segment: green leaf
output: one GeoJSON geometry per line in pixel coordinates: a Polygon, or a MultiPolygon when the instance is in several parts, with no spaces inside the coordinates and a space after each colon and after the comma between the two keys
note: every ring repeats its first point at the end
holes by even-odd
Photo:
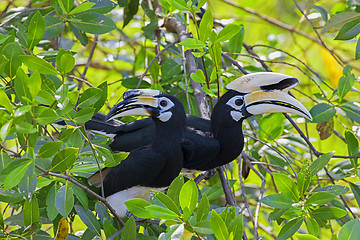
{"type": "Polygon", "coordinates": [[[136,239],[136,225],[135,221],[133,217],[130,217],[127,221],[123,229],[122,230],[121,236],[121,240],[136,239]]]}
{"type": "Polygon", "coordinates": [[[343,76],[340,79],[338,84],[338,88],[339,102],[341,102],[343,98],[351,89],[355,82],[355,76],[351,72],[352,67],[348,65],[344,68],[343,72],[343,76]]]}
{"type": "Polygon", "coordinates": [[[32,17],[29,24],[27,36],[28,48],[29,50],[33,50],[33,49],[40,41],[43,37],[45,32],[45,23],[40,11],[37,11],[32,17]]]}
{"type": "Polygon", "coordinates": [[[69,12],[69,15],[72,15],[87,11],[88,10],[94,6],[96,4],[93,2],[84,2],[82,3],[78,6],[73,9],[69,12]]]}
{"type": "Polygon", "coordinates": [[[85,90],[85,91],[81,96],[79,100],[79,104],[78,107],[81,108],[89,107],[90,106],[97,102],[101,97],[102,95],[102,90],[97,88],[89,88],[85,90]]]}
{"type": "Polygon", "coordinates": [[[299,200],[299,196],[298,189],[295,183],[291,178],[287,176],[282,174],[275,173],[273,174],[275,182],[275,183],[281,193],[285,195],[287,197],[294,200],[294,201],[298,201],[299,200]]]}
{"type": "Polygon", "coordinates": [[[37,185],[37,177],[35,173],[35,164],[32,162],[29,166],[24,176],[19,183],[18,188],[20,193],[23,195],[25,199],[29,199],[34,193],[36,189],[37,185]]]}
{"type": "Polygon", "coordinates": [[[39,116],[36,120],[39,124],[43,125],[47,125],[52,123],[59,118],[59,117],[55,111],[55,110],[49,108],[45,110],[39,115],[39,116]]]}
{"type": "Polygon", "coordinates": [[[210,206],[209,201],[206,194],[203,194],[201,200],[199,202],[197,212],[196,218],[197,222],[199,222],[206,219],[208,216],[210,212],[210,206]]]}
{"type": "Polygon", "coordinates": [[[103,225],[103,229],[105,233],[106,239],[110,238],[111,236],[117,232],[117,229],[112,225],[108,219],[104,219],[102,225],[103,225]]]}
{"type": "Polygon", "coordinates": [[[334,117],[336,112],[334,108],[330,105],[326,103],[322,103],[315,105],[310,111],[310,113],[313,119],[311,122],[314,123],[319,123],[328,121],[333,117],[334,117]]]}
{"type": "Polygon", "coordinates": [[[328,162],[329,162],[332,157],[334,153],[335,152],[329,152],[324,154],[319,157],[314,161],[312,163],[310,166],[310,175],[313,176],[326,166],[328,162]]]}
{"type": "Polygon", "coordinates": [[[20,58],[19,57],[19,56],[24,54],[24,52],[22,49],[22,48],[18,42],[15,42],[7,44],[3,51],[1,53],[9,60],[7,64],[6,62],[5,68],[5,72],[8,76],[12,78],[16,75],[18,70],[22,63],[20,58]]]}
{"type": "Polygon", "coordinates": [[[62,146],[63,142],[61,141],[55,141],[51,142],[47,142],[43,144],[40,148],[39,152],[39,156],[42,158],[49,158],[55,154],[62,146]]]}
{"type": "Polygon", "coordinates": [[[232,219],[232,220],[228,226],[229,233],[233,233],[234,237],[233,239],[241,239],[243,235],[244,228],[243,223],[243,215],[241,214],[232,219]]]}
{"type": "Polygon", "coordinates": [[[31,163],[30,159],[21,165],[17,167],[8,174],[4,180],[4,185],[3,189],[6,190],[7,190],[16,186],[17,186],[22,179],[31,163]]]}
{"type": "Polygon", "coordinates": [[[94,214],[89,210],[85,210],[82,206],[78,205],[75,205],[75,209],[78,214],[80,218],[83,222],[92,232],[98,236],[101,236],[101,228],[99,223],[94,214]]]}
{"type": "Polygon", "coordinates": [[[55,183],[51,188],[47,195],[46,200],[46,205],[47,215],[49,219],[53,221],[59,213],[56,207],[56,195],[60,187],[58,183],[56,181],[55,183]]]}
{"type": "Polygon", "coordinates": [[[4,220],[2,211],[0,211],[0,229],[3,230],[4,230],[4,220]]]}
{"type": "Polygon", "coordinates": [[[13,109],[10,101],[8,96],[6,94],[2,88],[0,88],[0,105],[4,107],[5,107],[5,108],[8,112],[13,113],[13,109]]]}
{"type": "Polygon", "coordinates": [[[186,39],[179,43],[181,45],[187,48],[192,49],[198,49],[206,47],[206,44],[199,40],[194,38],[186,38],[186,39]]]}
{"type": "Polygon", "coordinates": [[[292,220],[285,224],[280,231],[276,239],[279,240],[284,240],[290,238],[300,227],[303,221],[303,218],[301,217],[292,220]]]}
{"type": "Polygon", "coordinates": [[[190,78],[196,82],[201,83],[206,83],[206,80],[204,74],[201,69],[197,69],[196,72],[197,73],[192,73],[190,77],[192,77],[190,78]]]}
{"type": "Polygon", "coordinates": [[[303,165],[301,170],[297,176],[297,186],[299,191],[299,195],[302,196],[304,195],[306,191],[310,184],[311,179],[310,170],[310,165],[308,160],[306,160],[303,165]]]}
{"type": "Polygon", "coordinates": [[[346,23],[343,25],[335,38],[335,40],[349,40],[356,37],[360,32],[360,18],[358,18],[356,19],[346,23]]]}
{"type": "Polygon", "coordinates": [[[47,15],[44,17],[45,27],[45,33],[43,37],[44,40],[47,40],[52,39],[60,35],[62,32],[64,28],[65,24],[60,17],[56,16],[47,15]]]}
{"type": "Polygon", "coordinates": [[[281,113],[274,113],[262,118],[261,119],[259,125],[262,130],[261,132],[260,130],[259,136],[260,140],[264,140],[266,139],[270,141],[274,141],[282,135],[284,130],[284,126],[283,125],[285,121],[285,116],[281,113]],[[274,122],[278,122],[280,124],[273,124],[274,122]]]}
{"type": "Polygon", "coordinates": [[[75,15],[75,18],[71,20],[71,23],[77,28],[85,32],[95,34],[103,34],[111,31],[117,28],[113,21],[109,18],[103,15],[98,13],[93,13],[86,12],[75,15]]]}
{"type": "Polygon", "coordinates": [[[355,60],[356,60],[360,59],[360,38],[358,38],[355,50],[355,60]]]}
{"type": "Polygon", "coordinates": [[[35,126],[27,122],[21,122],[16,125],[16,129],[19,133],[26,134],[31,134],[37,132],[37,129],[34,127],[35,126]]]}
{"type": "Polygon", "coordinates": [[[56,195],[55,204],[56,202],[56,207],[59,212],[62,216],[66,218],[70,213],[74,205],[74,200],[73,191],[68,182],[66,181],[65,185],[62,186],[59,190],[56,195]]]}
{"type": "Polygon", "coordinates": [[[30,76],[29,81],[29,86],[28,84],[30,94],[31,94],[33,101],[34,101],[36,96],[39,92],[41,89],[41,77],[39,72],[37,71],[36,71],[30,76]]]}
{"type": "Polygon", "coordinates": [[[94,114],[94,108],[90,107],[88,107],[83,109],[82,109],[75,114],[74,119],[73,119],[75,123],[79,125],[82,124],[83,124],[91,119],[94,114]]]}
{"type": "Polygon", "coordinates": [[[61,8],[61,10],[64,12],[62,13],[68,14],[72,8],[74,4],[74,0],[58,0],[58,3],[61,8]]]}
{"type": "Polygon", "coordinates": [[[96,145],[94,145],[95,150],[96,149],[98,157],[100,157],[102,161],[103,161],[107,164],[105,165],[113,164],[117,165],[117,164],[114,159],[114,158],[109,150],[103,147],[96,145]]]}
{"type": "Polygon", "coordinates": [[[321,15],[324,21],[327,22],[328,18],[328,14],[326,10],[322,7],[321,6],[313,5],[313,8],[318,11],[321,15]]]}
{"type": "Polygon", "coordinates": [[[347,193],[349,190],[349,188],[344,186],[338,185],[329,185],[331,186],[326,186],[322,188],[316,190],[313,192],[327,192],[337,196],[340,195],[347,193]]]}
{"type": "Polygon", "coordinates": [[[94,112],[96,113],[97,112],[101,109],[105,102],[106,102],[108,93],[108,86],[106,81],[102,83],[97,87],[97,88],[101,90],[102,90],[102,92],[101,96],[97,102],[95,104],[94,102],[93,108],[95,108],[94,112]]]}
{"type": "Polygon", "coordinates": [[[8,165],[9,165],[11,161],[12,163],[12,159],[4,149],[0,149],[0,175],[2,171],[2,170],[6,169],[8,165]]]}
{"type": "Polygon", "coordinates": [[[229,238],[229,234],[228,229],[223,220],[215,211],[214,208],[211,213],[210,224],[211,222],[211,227],[213,231],[216,238],[216,239],[221,240],[226,240],[229,238]]]}
{"type": "Polygon", "coordinates": [[[213,18],[212,13],[210,8],[207,8],[207,9],[201,20],[199,27],[199,40],[202,42],[206,42],[210,35],[213,27],[213,18]]]}
{"type": "Polygon", "coordinates": [[[85,210],[88,210],[88,198],[84,190],[72,183],[69,185],[71,186],[76,197],[82,205],[85,210]]]}
{"type": "Polygon", "coordinates": [[[238,33],[231,38],[230,39],[228,45],[229,51],[232,53],[240,53],[242,48],[244,36],[244,29],[243,25],[240,25],[240,29],[238,33]]]}
{"type": "Polygon", "coordinates": [[[187,11],[189,10],[187,5],[184,0],[167,0],[170,5],[175,9],[182,11],[187,11]]]}
{"type": "Polygon", "coordinates": [[[7,136],[8,136],[9,133],[13,126],[12,124],[13,120],[12,118],[11,120],[6,123],[1,127],[0,132],[0,136],[2,141],[5,141],[7,136]]]}
{"type": "Polygon", "coordinates": [[[71,53],[65,52],[61,57],[58,65],[57,65],[59,70],[63,76],[64,76],[74,68],[75,63],[75,59],[71,53]]]}
{"type": "Polygon", "coordinates": [[[336,207],[321,207],[311,212],[310,213],[311,216],[317,218],[325,220],[328,220],[340,218],[346,215],[348,213],[344,210],[336,207]]]}
{"type": "Polygon", "coordinates": [[[87,12],[93,12],[103,14],[109,13],[112,10],[117,6],[115,3],[109,0],[100,0],[102,1],[94,0],[89,0],[89,2],[92,2],[97,3],[87,12]]]}
{"type": "Polygon", "coordinates": [[[323,32],[334,32],[340,29],[344,24],[353,20],[360,17],[360,14],[355,12],[342,12],[340,13],[335,15],[328,20],[330,21],[327,21],[324,27],[323,32]]]}
{"type": "Polygon", "coordinates": [[[58,73],[54,67],[51,64],[44,60],[40,58],[33,56],[27,55],[23,55],[18,57],[24,62],[25,66],[26,65],[33,71],[37,71],[41,74],[51,74],[55,75],[58,74],[58,73]]]}
{"type": "Polygon", "coordinates": [[[234,36],[241,30],[241,26],[240,26],[236,24],[230,24],[228,25],[227,25],[219,32],[217,40],[214,43],[227,41],[228,40],[232,38],[234,36]]]}
{"type": "Polygon", "coordinates": [[[180,205],[183,210],[187,207],[190,211],[191,213],[196,207],[196,206],[198,199],[198,190],[196,184],[193,179],[190,179],[184,184],[180,191],[179,198],[180,205]]]}
{"type": "Polygon", "coordinates": [[[29,78],[21,68],[19,68],[17,72],[16,77],[14,80],[14,88],[16,92],[16,95],[24,105],[27,105],[29,103],[29,99],[31,99],[31,98],[28,86],[29,84],[29,78]]]}
{"type": "Polygon", "coordinates": [[[320,206],[325,204],[335,199],[336,197],[336,196],[330,193],[324,192],[317,192],[312,195],[306,200],[305,205],[309,206],[310,205],[316,206],[320,206]]]}
{"type": "MultiPolygon", "coordinates": [[[[348,152],[350,156],[353,155],[357,155],[359,152],[359,143],[357,137],[350,131],[346,131],[345,133],[345,137],[348,149],[348,152]]],[[[357,170],[358,162],[357,158],[351,158],[350,160],[355,170],[356,168],[357,170]]]]}
{"type": "Polygon", "coordinates": [[[292,205],[294,202],[295,201],[287,197],[284,194],[278,193],[277,194],[273,194],[262,198],[260,201],[261,202],[269,206],[276,208],[283,208],[287,209],[292,207],[292,205]]]}
{"type": "Polygon", "coordinates": [[[37,199],[35,195],[33,195],[31,199],[32,200],[26,200],[24,204],[23,211],[24,226],[28,226],[39,221],[39,207],[37,199]]]}
{"type": "Polygon", "coordinates": [[[174,201],[177,207],[180,207],[179,198],[180,191],[182,188],[184,184],[184,178],[181,173],[180,175],[174,179],[170,185],[167,191],[167,195],[174,201]]]}
{"type": "Polygon", "coordinates": [[[174,212],[166,208],[156,205],[150,205],[145,207],[145,210],[149,212],[153,219],[154,218],[158,218],[168,220],[177,219],[178,217],[178,215],[174,212]]]}
{"type": "Polygon", "coordinates": [[[360,220],[357,218],[356,218],[344,224],[339,232],[338,239],[341,240],[356,240],[360,239],[360,230],[359,232],[360,226],[360,220]]]}
{"type": "Polygon", "coordinates": [[[68,169],[72,166],[76,159],[78,155],[79,149],[71,147],[68,147],[58,152],[54,157],[51,163],[51,170],[54,171],[64,171],[68,169]]]}
{"type": "Polygon", "coordinates": [[[217,98],[217,95],[205,85],[203,85],[202,88],[203,91],[209,96],[213,98],[217,98]]]}
{"type": "Polygon", "coordinates": [[[197,233],[206,234],[213,234],[213,229],[212,231],[210,220],[203,220],[201,221],[197,221],[195,225],[194,224],[193,228],[197,233]]]}
{"type": "Polygon", "coordinates": [[[317,222],[317,221],[312,218],[308,218],[306,222],[306,226],[309,233],[310,234],[315,235],[313,236],[317,236],[319,233],[319,226],[317,222]]]}
{"type": "Polygon", "coordinates": [[[144,209],[149,206],[150,206],[150,203],[143,199],[135,198],[136,199],[132,199],[125,202],[125,204],[127,208],[131,213],[140,218],[148,219],[152,217],[148,210],[144,209]]]}
{"type": "Polygon", "coordinates": [[[350,187],[352,192],[353,192],[355,198],[358,205],[359,207],[360,205],[360,187],[350,182],[349,183],[350,187]]]}
{"type": "Polygon", "coordinates": [[[161,192],[153,191],[150,193],[161,202],[165,207],[174,212],[179,216],[182,214],[180,212],[174,201],[168,196],[161,192]]]}
{"type": "Polygon", "coordinates": [[[347,117],[348,117],[352,120],[360,124],[360,105],[359,107],[358,103],[350,102],[351,101],[347,102],[342,105],[340,105],[340,108],[346,113],[347,117]]]}

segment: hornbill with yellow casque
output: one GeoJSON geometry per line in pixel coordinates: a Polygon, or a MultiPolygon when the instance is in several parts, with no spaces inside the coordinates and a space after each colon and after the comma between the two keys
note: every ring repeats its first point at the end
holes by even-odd
{"type": "MultiPolygon", "coordinates": [[[[268,72],[254,73],[243,76],[233,81],[226,86],[227,92],[220,97],[212,112],[211,120],[203,119],[189,114],[186,119],[186,125],[185,139],[192,143],[193,150],[193,154],[191,158],[187,158],[184,163],[184,168],[191,170],[208,170],[228,163],[235,159],[242,151],[244,144],[242,125],[243,120],[252,115],[267,113],[282,112],[297,114],[306,118],[311,119],[311,115],[305,107],[290,94],[289,90],[297,85],[298,81],[296,78],[283,74],[268,72]]],[[[94,120],[93,129],[110,134],[113,138],[110,148],[115,152],[122,151],[129,151],[149,144],[152,138],[154,129],[154,125],[151,119],[144,119],[116,126],[113,116],[111,119],[114,123],[106,122],[100,123],[105,120],[100,116],[96,122],[94,120]]],[[[129,96],[125,95],[125,99],[129,96]]]]}
{"type": "Polygon", "coordinates": [[[99,187],[103,186],[106,199],[120,217],[126,216],[127,210],[124,202],[130,199],[137,198],[149,199],[149,189],[163,189],[169,186],[173,179],[177,177],[183,166],[184,158],[191,156],[191,150],[184,139],[184,134],[186,126],[186,115],[182,103],[174,97],[166,94],[162,94],[158,91],[148,90],[133,90],[124,93],[124,100],[116,105],[109,113],[108,118],[112,118],[131,115],[151,116],[154,127],[151,143],[147,146],[141,147],[131,151],[127,158],[118,165],[110,168],[106,168],[101,171],[102,179],[99,171],[88,179],[88,183],[99,187]]]}

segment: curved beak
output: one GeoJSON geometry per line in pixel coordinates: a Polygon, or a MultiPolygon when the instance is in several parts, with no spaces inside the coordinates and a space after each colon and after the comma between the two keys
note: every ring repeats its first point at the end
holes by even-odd
{"type": "Polygon", "coordinates": [[[279,112],[296,114],[306,118],[312,120],[312,118],[309,112],[298,100],[291,96],[288,92],[284,92],[279,90],[273,90],[271,91],[258,91],[251,93],[245,95],[245,103],[247,111],[251,114],[256,115],[254,114],[272,113],[279,112]]]}
{"type": "Polygon", "coordinates": [[[145,95],[141,94],[134,94],[131,96],[125,96],[125,100],[124,100],[120,102],[112,108],[106,117],[106,121],[108,121],[118,117],[129,116],[151,116],[158,105],[158,100],[159,99],[154,96],[145,95]]]}
{"type": "Polygon", "coordinates": [[[245,105],[248,112],[253,115],[257,114],[281,112],[286,113],[293,113],[312,120],[312,118],[308,110],[296,99],[290,94],[289,90],[295,87],[300,82],[296,78],[283,74],[268,72],[263,72],[259,73],[254,73],[243,76],[226,85],[226,89],[236,91],[244,94],[245,105]]]}

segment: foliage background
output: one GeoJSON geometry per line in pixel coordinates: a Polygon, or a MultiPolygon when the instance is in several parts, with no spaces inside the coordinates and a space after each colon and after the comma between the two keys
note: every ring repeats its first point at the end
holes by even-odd
{"type": "MultiPolygon", "coordinates": [[[[227,25],[232,33],[215,44],[215,40],[198,34],[189,10],[196,10],[195,2],[188,5],[183,1],[167,0],[157,2],[128,0],[113,2],[102,0],[95,5],[87,3],[75,12],[70,12],[83,1],[54,0],[50,1],[27,1],[7,0],[0,3],[0,35],[1,113],[0,210],[1,238],[44,239],[65,239],[57,226],[71,228],[67,239],[91,239],[96,235],[102,239],[119,237],[122,221],[110,216],[96,189],[87,189],[86,178],[101,165],[115,165],[127,154],[112,154],[106,148],[109,139],[84,132],[84,124],[97,110],[106,113],[119,100],[123,92],[136,87],[140,78],[144,78],[140,87],[155,88],[173,94],[183,101],[186,111],[207,118],[211,108],[216,102],[218,84],[221,93],[225,84],[246,72],[271,71],[284,73],[299,78],[300,84],[292,93],[312,112],[313,123],[292,115],[293,121],[281,114],[252,117],[244,123],[246,145],[242,157],[226,167],[226,175],[233,187],[221,186],[219,174],[198,184],[201,200],[197,206],[174,193],[155,197],[153,203],[155,207],[143,208],[138,214],[153,219],[135,224],[131,219],[121,234],[121,239],[130,239],[136,233],[139,239],[189,239],[193,238],[218,239],[237,239],[244,218],[245,238],[286,239],[296,232],[297,239],[358,239],[356,229],[360,223],[356,220],[359,215],[360,190],[357,184],[360,176],[357,162],[360,115],[359,96],[359,48],[357,41],[359,30],[359,1],[285,1],[224,1],[208,0],[206,9],[210,9],[215,20],[214,27],[218,33],[227,25]],[[236,66],[224,58],[213,60],[221,51],[240,53],[240,56],[231,55],[241,67],[236,66]],[[198,68],[204,70],[203,61],[210,81],[209,91],[202,71],[191,77],[201,83],[189,82],[189,74],[198,68]],[[159,50],[179,39],[183,45],[176,44],[167,50],[148,68],[149,64],[159,50]],[[246,180],[241,179],[240,163],[245,161],[252,170],[246,180]],[[183,47],[196,49],[196,62],[191,62],[183,47]],[[185,25],[185,31],[180,34],[179,27],[169,20],[172,16],[185,25]],[[203,43],[182,41],[187,38],[186,32],[191,32],[194,38],[201,39],[203,43]],[[50,124],[59,119],[64,119],[70,128],[50,124]],[[181,214],[171,209],[168,197],[181,210],[181,214]],[[195,97],[194,91],[206,92],[208,98],[195,97]],[[226,203],[237,206],[223,211],[226,203]],[[208,199],[215,213],[207,210],[208,199]],[[185,207],[195,212],[187,217],[185,207]],[[82,111],[72,110],[77,102],[82,111]],[[165,221],[165,225],[158,226],[158,219],[165,221]],[[242,36],[245,45],[240,49],[242,36]],[[188,64],[184,76],[184,62],[188,64]],[[218,71],[211,75],[214,68],[219,67],[218,71]],[[186,89],[185,76],[190,87],[186,89]],[[205,48],[204,60],[200,57],[205,48]],[[324,193],[314,193],[321,188],[324,193]],[[215,52],[209,54],[208,47],[215,52]],[[162,4],[162,10],[155,7],[162,4]],[[61,217],[67,217],[67,224],[61,217]],[[202,211],[205,218],[199,217],[202,211]],[[190,108],[187,100],[188,91],[190,108]]],[[[195,194],[198,190],[191,180],[184,185],[181,179],[174,184],[187,195],[195,194]]],[[[134,202],[135,206],[146,203],[134,202]]]]}

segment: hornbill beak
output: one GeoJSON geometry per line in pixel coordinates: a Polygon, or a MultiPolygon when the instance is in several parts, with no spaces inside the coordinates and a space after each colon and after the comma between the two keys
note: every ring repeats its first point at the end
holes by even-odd
{"type": "Polygon", "coordinates": [[[253,73],[240,77],[228,84],[225,88],[228,90],[233,90],[244,94],[244,100],[246,109],[249,113],[254,115],[257,114],[283,112],[296,114],[302,116],[311,120],[312,118],[308,110],[296,99],[290,94],[289,90],[295,87],[300,82],[296,78],[283,74],[268,72],[262,72],[260,73],[253,73]]]}
{"type": "Polygon", "coordinates": [[[132,90],[128,91],[123,94],[123,101],[119,102],[117,105],[112,108],[106,117],[106,121],[108,121],[118,117],[129,116],[151,116],[154,112],[158,106],[158,98],[156,96],[162,93],[158,90],[142,89],[139,90],[132,90]]]}

